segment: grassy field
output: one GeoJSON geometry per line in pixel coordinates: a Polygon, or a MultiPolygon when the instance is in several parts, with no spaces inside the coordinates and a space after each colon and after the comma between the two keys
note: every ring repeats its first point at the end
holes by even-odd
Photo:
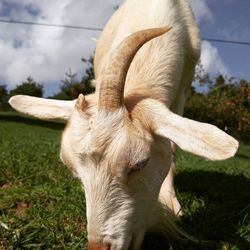
{"type": "MultiPolygon", "coordinates": [[[[86,244],[86,226],[84,196],[79,183],[59,160],[60,136],[64,125],[39,121],[12,113],[0,113],[0,250],[9,249],[83,249],[86,244]]],[[[185,212],[181,224],[189,233],[201,239],[213,242],[217,245],[210,249],[250,249],[250,146],[242,143],[240,149],[235,158],[221,162],[209,162],[182,152],[178,152],[177,171],[175,183],[179,199],[185,212]]],[[[142,249],[167,249],[166,243],[163,239],[147,236],[142,249]]],[[[187,247],[183,249],[207,249],[203,247],[187,247]]]]}

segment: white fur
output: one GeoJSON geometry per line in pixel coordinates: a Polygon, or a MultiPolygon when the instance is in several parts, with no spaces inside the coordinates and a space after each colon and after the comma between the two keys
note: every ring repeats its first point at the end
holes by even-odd
{"type": "Polygon", "coordinates": [[[42,119],[58,119],[69,120],[62,137],[61,150],[61,159],[82,182],[85,192],[87,209],[88,231],[88,240],[94,244],[110,244],[112,250],[139,249],[146,231],[157,229],[163,230],[172,237],[178,237],[181,233],[174,223],[174,214],[181,215],[181,208],[173,188],[175,143],[183,149],[194,154],[213,160],[220,160],[233,156],[237,149],[238,142],[214,126],[193,121],[181,117],[194,73],[194,68],[200,54],[200,42],[199,31],[187,0],[127,0],[111,18],[98,41],[94,62],[97,93],[84,97],[80,96],[77,101],[68,102],[40,99],[32,97],[17,96],[11,98],[10,103],[17,110],[42,119]],[[109,61],[110,56],[118,45],[129,35],[140,30],[171,25],[172,29],[168,33],[154,39],[143,46],[134,57],[127,74],[124,93],[125,97],[125,106],[114,112],[98,112],[98,97],[101,79],[105,74],[105,68],[109,61]]]}
{"type": "Polygon", "coordinates": [[[47,99],[28,96],[21,95],[17,95],[10,98],[9,103],[14,109],[23,113],[34,116],[40,119],[51,120],[60,120],[67,121],[71,115],[76,101],[71,101],[51,100],[47,99]]]}

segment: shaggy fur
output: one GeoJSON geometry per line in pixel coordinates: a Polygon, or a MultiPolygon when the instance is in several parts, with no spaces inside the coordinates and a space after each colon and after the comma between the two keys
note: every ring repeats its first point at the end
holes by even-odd
{"type": "Polygon", "coordinates": [[[10,99],[10,104],[19,111],[44,119],[58,119],[67,120],[67,125],[62,135],[61,152],[61,159],[81,181],[85,192],[87,210],[89,250],[117,250],[138,250],[147,231],[162,230],[170,239],[188,237],[175,224],[176,216],[181,215],[181,208],[174,191],[173,182],[175,163],[175,144],[189,152],[211,160],[222,160],[234,155],[238,147],[238,142],[214,126],[194,121],[181,117],[194,72],[195,65],[200,55],[200,41],[199,32],[187,0],[127,0],[111,18],[101,36],[97,45],[94,61],[96,93],[85,97],[81,94],[77,101],[70,102],[40,99],[23,96],[15,96],[10,99]]]}

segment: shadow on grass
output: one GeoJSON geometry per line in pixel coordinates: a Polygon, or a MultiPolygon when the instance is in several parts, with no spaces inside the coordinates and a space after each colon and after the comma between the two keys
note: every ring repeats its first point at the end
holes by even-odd
{"type": "MultiPolygon", "coordinates": [[[[250,227],[249,223],[250,195],[250,180],[246,177],[242,175],[230,175],[223,173],[197,170],[195,171],[183,171],[177,174],[175,180],[175,184],[179,194],[182,205],[186,214],[182,218],[181,223],[182,227],[190,234],[203,241],[207,241],[207,244],[201,244],[201,246],[190,244],[179,246],[174,246],[173,249],[197,249],[201,250],[232,249],[231,245],[235,246],[240,250],[250,249],[250,244],[246,241],[246,237],[249,237],[249,233],[250,227]],[[195,200],[202,205],[192,209],[195,205],[195,200]],[[193,196],[193,201],[189,198],[193,196]]],[[[170,249],[167,241],[163,236],[155,235],[147,235],[144,240],[142,250],[159,250],[170,249]]]]}
{"type": "Polygon", "coordinates": [[[204,206],[189,214],[183,217],[183,223],[188,232],[203,240],[209,240],[217,242],[230,242],[237,246],[240,249],[250,249],[249,243],[245,239],[249,233],[250,228],[249,221],[250,197],[250,180],[246,177],[242,175],[235,176],[219,172],[214,172],[197,170],[195,171],[183,171],[178,174],[175,179],[176,186],[179,192],[184,194],[181,200],[185,208],[185,193],[190,193],[195,196],[196,199],[204,200],[204,206]]]}
{"type": "Polygon", "coordinates": [[[58,130],[62,130],[63,129],[65,125],[63,123],[52,121],[44,121],[32,118],[27,116],[23,116],[13,113],[14,114],[10,113],[4,114],[5,113],[0,113],[0,122],[5,122],[3,121],[9,122],[22,123],[22,124],[38,126],[45,127],[58,130]]]}
{"type": "Polygon", "coordinates": [[[236,156],[236,158],[239,158],[248,160],[249,159],[250,161],[250,157],[249,156],[242,153],[237,153],[236,156]]]}

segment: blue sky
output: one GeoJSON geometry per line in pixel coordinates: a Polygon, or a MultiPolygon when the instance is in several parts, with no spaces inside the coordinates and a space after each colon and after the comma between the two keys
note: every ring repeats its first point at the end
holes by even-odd
{"type": "MultiPolygon", "coordinates": [[[[28,76],[32,76],[36,80],[44,84],[46,96],[57,92],[60,81],[63,77],[70,67],[73,72],[78,72],[79,78],[83,72],[83,65],[80,59],[83,57],[87,58],[92,54],[95,47],[95,39],[99,37],[99,32],[93,31],[71,30],[67,29],[0,23],[0,51],[1,55],[0,66],[0,84],[6,84],[9,89],[25,80],[28,76]]],[[[106,22],[113,12],[113,7],[122,3],[124,0],[45,0],[41,1],[31,0],[0,0],[0,19],[10,19],[39,22],[74,25],[97,27],[104,27],[106,22]]],[[[250,42],[250,1],[246,0],[190,0],[203,37],[242,41],[250,42]]],[[[223,44],[202,41],[202,53],[201,60],[206,70],[212,75],[219,73],[246,79],[250,81],[250,46],[223,44]]]]}
{"type": "MultiPolygon", "coordinates": [[[[206,1],[209,8],[212,14],[212,18],[210,21],[206,20],[201,21],[200,24],[201,33],[203,37],[208,37],[224,39],[238,41],[245,41],[250,42],[250,1],[246,0],[222,0],[218,1],[214,0],[206,1]]],[[[237,45],[214,43],[211,44],[216,47],[223,62],[226,66],[230,74],[238,77],[243,78],[250,80],[250,46],[237,45]]]]}

